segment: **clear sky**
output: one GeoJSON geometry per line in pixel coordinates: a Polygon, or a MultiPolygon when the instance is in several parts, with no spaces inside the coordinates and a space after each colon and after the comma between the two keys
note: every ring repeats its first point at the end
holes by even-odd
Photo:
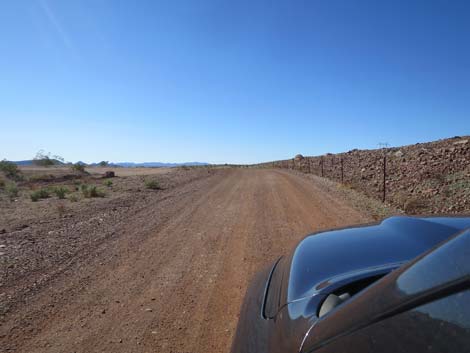
{"type": "Polygon", "coordinates": [[[470,1],[396,0],[383,1],[291,0],[195,0],[191,1],[125,0],[13,0],[0,3],[0,159],[31,159],[40,148],[61,155],[68,161],[191,161],[248,163],[293,157],[297,153],[313,155],[359,148],[376,148],[378,142],[387,142],[394,146],[460,135],[470,134],[470,1]]]}

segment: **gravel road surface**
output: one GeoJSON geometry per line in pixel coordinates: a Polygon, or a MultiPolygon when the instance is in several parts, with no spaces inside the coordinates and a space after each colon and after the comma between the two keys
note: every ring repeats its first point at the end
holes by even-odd
{"type": "MultiPolygon", "coordinates": [[[[231,169],[218,171],[206,177],[189,181],[164,193],[156,200],[119,220],[113,219],[120,228],[94,246],[87,247],[40,285],[39,290],[9,299],[16,300],[1,317],[0,336],[0,350],[21,352],[228,352],[238,319],[238,313],[248,282],[254,273],[288,251],[308,233],[324,229],[372,221],[368,215],[355,209],[338,196],[328,193],[313,181],[298,175],[279,170],[231,169]]],[[[38,272],[30,275],[37,280],[48,273],[38,272]]],[[[7,290],[13,293],[14,282],[7,290]]]]}

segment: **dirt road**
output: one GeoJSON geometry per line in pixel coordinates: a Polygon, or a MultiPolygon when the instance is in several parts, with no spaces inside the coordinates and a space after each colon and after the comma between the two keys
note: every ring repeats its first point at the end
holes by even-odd
{"type": "Polygon", "coordinates": [[[17,305],[4,317],[0,332],[0,350],[28,352],[228,352],[236,326],[239,308],[248,282],[253,273],[293,247],[305,234],[322,229],[370,221],[369,217],[351,208],[345,201],[325,192],[312,181],[284,171],[233,169],[218,172],[206,178],[195,180],[179,187],[161,199],[158,203],[135,214],[116,236],[94,248],[87,249],[73,265],[54,277],[40,291],[17,305]]]}

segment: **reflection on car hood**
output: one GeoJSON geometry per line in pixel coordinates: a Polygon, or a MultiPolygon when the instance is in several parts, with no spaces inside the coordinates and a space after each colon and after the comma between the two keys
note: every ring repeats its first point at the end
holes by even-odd
{"type": "Polygon", "coordinates": [[[362,271],[372,271],[376,269],[397,267],[426,251],[464,229],[470,227],[470,218],[430,218],[392,217],[376,225],[329,231],[316,234],[306,237],[295,249],[286,263],[284,270],[286,274],[283,278],[283,295],[280,301],[280,305],[314,295],[330,282],[343,276],[352,275],[362,271]]]}

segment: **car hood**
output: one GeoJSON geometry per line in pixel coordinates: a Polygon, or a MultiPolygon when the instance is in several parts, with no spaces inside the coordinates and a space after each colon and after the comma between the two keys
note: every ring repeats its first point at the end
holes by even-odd
{"type": "MultiPolygon", "coordinates": [[[[271,307],[267,309],[271,317],[288,304],[304,301],[308,298],[316,297],[320,298],[341,285],[352,277],[359,279],[363,277],[386,274],[466,228],[470,227],[470,218],[432,218],[392,217],[378,224],[323,232],[308,236],[298,244],[292,253],[281,260],[274,270],[268,292],[268,297],[276,297],[268,302],[271,307]]],[[[301,309],[298,315],[305,315],[305,308],[301,309]]],[[[297,306],[292,305],[292,310],[297,306]]]]}

